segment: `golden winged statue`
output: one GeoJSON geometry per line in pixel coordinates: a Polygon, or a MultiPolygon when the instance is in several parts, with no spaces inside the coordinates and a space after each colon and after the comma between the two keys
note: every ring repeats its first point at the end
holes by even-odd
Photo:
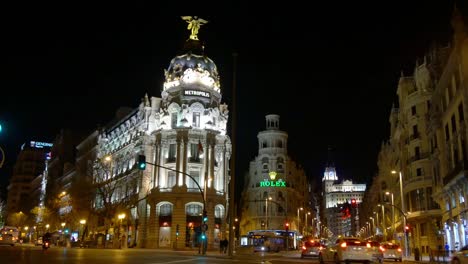
{"type": "Polygon", "coordinates": [[[205,20],[197,17],[198,16],[181,16],[182,19],[186,21],[187,21],[188,25],[187,29],[190,30],[191,30],[191,34],[189,38],[194,40],[198,40],[198,32],[201,26],[209,22],[205,20]]]}

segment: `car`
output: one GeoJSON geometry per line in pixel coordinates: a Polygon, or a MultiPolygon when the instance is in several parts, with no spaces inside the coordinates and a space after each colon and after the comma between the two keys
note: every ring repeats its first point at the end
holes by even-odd
{"type": "Polygon", "coordinates": [[[42,236],[38,238],[35,242],[35,244],[36,246],[44,244],[43,243],[43,241],[42,236]]]}
{"type": "Polygon", "coordinates": [[[0,234],[0,244],[5,244],[13,246],[15,245],[15,240],[12,234],[0,234]]]}
{"type": "Polygon", "coordinates": [[[460,250],[455,252],[452,256],[450,263],[453,264],[464,264],[468,263],[468,245],[463,246],[460,250]]]}
{"type": "Polygon", "coordinates": [[[366,243],[366,247],[368,243],[369,244],[371,249],[373,252],[373,256],[377,259],[379,263],[382,263],[384,259],[384,248],[382,247],[380,242],[371,240],[367,240],[366,243]]]}
{"type": "Polygon", "coordinates": [[[370,263],[380,263],[381,260],[373,247],[371,242],[364,241],[359,238],[355,237],[340,237],[334,242],[328,242],[324,249],[320,251],[319,256],[319,262],[322,264],[326,261],[329,262],[333,262],[337,264],[344,262],[346,264],[351,262],[370,263]]]}
{"type": "Polygon", "coordinates": [[[402,260],[402,251],[401,247],[397,244],[391,243],[382,243],[381,246],[383,250],[383,256],[384,260],[392,260],[401,262],[402,260]]]}
{"type": "Polygon", "coordinates": [[[301,258],[308,257],[318,257],[321,250],[324,248],[321,242],[319,241],[314,240],[310,240],[304,242],[301,249],[302,249],[301,254],[301,258]]]}

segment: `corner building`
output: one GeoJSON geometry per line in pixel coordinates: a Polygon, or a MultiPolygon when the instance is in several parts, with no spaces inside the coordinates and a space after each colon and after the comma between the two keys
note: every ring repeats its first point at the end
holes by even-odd
{"type": "MultiPolygon", "coordinates": [[[[165,81],[160,98],[144,96],[140,106],[117,119],[114,123],[99,131],[97,151],[97,161],[103,163],[106,157],[112,157],[111,174],[103,176],[119,182],[112,199],[119,202],[127,200],[139,201],[127,205],[128,213],[124,223],[128,237],[140,247],[153,248],[176,248],[197,247],[200,240],[204,199],[208,216],[208,229],[206,233],[208,241],[208,249],[218,247],[225,230],[228,207],[229,162],[231,154],[231,140],[226,134],[228,115],[228,106],[220,102],[222,98],[219,75],[215,63],[203,53],[203,48],[199,40],[188,39],[182,54],[173,58],[165,72],[165,81]],[[145,171],[138,170],[136,164],[138,154],[146,155],[146,161],[157,165],[147,164],[145,171]]],[[[102,206],[102,197],[96,197],[95,207],[102,206]]],[[[103,225],[102,221],[95,221],[96,230],[102,232],[98,227],[103,225]]]]}
{"type": "Polygon", "coordinates": [[[302,166],[298,164],[288,156],[287,145],[288,134],[279,129],[279,122],[280,116],[276,115],[266,115],[266,130],[262,131],[258,133],[258,155],[254,160],[250,162],[249,172],[246,176],[245,181],[246,185],[242,194],[242,218],[240,224],[240,232],[244,235],[253,230],[284,230],[286,222],[290,224],[290,231],[296,231],[300,234],[305,230],[304,213],[307,204],[309,195],[307,178],[302,166]]]}

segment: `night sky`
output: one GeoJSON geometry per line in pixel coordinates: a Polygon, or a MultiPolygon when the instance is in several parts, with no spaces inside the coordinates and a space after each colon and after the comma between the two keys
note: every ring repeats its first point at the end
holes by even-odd
{"type": "MultiPolygon", "coordinates": [[[[450,20],[454,3],[450,1],[435,1],[377,1],[371,5],[352,1],[342,4],[318,4],[311,2],[306,6],[267,5],[255,7],[250,4],[231,4],[209,15],[195,14],[210,22],[200,29],[199,38],[205,42],[205,52],[217,65],[221,78],[223,100],[231,108],[233,69],[232,53],[238,53],[237,69],[238,153],[237,177],[240,181],[248,168],[249,161],[257,155],[257,133],[265,128],[265,114],[277,114],[281,115],[280,128],[289,133],[289,155],[303,165],[311,181],[318,182],[322,177],[330,145],[339,178],[369,183],[377,171],[376,160],[381,143],[389,138],[388,119],[392,104],[396,104],[396,89],[401,70],[407,75],[412,73],[416,59],[421,59],[433,41],[445,44],[451,36],[450,20]]],[[[0,190],[4,198],[11,170],[22,143],[32,139],[51,142],[62,128],[78,129],[87,133],[111,120],[120,106],[137,107],[145,94],[160,97],[164,73],[171,59],[178,54],[189,35],[186,22],[171,12],[180,8],[146,6],[140,3],[121,7],[115,2],[106,6],[84,5],[70,6],[41,3],[36,6],[12,6],[1,10],[2,46],[0,64],[0,120],[4,128],[0,138],[0,146],[6,150],[6,164],[0,171],[0,190]]],[[[466,15],[467,3],[458,2],[459,9],[466,15]]]]}

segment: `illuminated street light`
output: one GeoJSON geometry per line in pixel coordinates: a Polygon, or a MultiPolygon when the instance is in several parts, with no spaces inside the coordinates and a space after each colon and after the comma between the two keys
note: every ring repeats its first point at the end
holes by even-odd
{"type": "Polygon", "coordinates": [[[303,210],[303,207],[301,207],[297,209],[297,214],[298,222],[298,226],[297,227],[299,233],[300,227],[300,217],[299,212],[303,210]]]}
{"type": "Polygon", "coordinates": [[[268,230],[268,201],[271,201],[272,199],[272,197],[267,197],[269,198],[265,199],[265,206],[266,204],[265,210],[266,218],[265,225],[265,229],[268,230]]]}
{"type": "Polygon", "coordinates": [[[118,234],[119,248],[120,250],[122,247],[122,245],[124,241],[121,241],[120,239],[120,235],[121,231],[120,231],[122,227],[122,222],[125,217],[126,217],[125,213],[123,213],[118,215],[118,219],[120,220],[120,225],[118,230],[118,234]]]}
{"type": "MultiPolygon", "coordinates": [[[[406,214],[405,207],[403,189],[403,181],[402,183],[403,176],[401,171],[399,171],[399,183],[400,187],[401,205],[401,211],[403,214],[404,219],[402,220],[404,221],[403,226],[403,227],[407,226],[405,212],[406,214]]],[[[405,256],[409,256],[409,248],[408,235],[409,234],[405,233],[405,240],[404,238],[405,246],[405,256]]],[[[396,174],[397,172],[396,170],[392,170],[391,172],[392,174],[396,174]]]]}
{"type": "Polygon", "coordinates": [[[391,195],[391,199],[392,211],[392,229],[394,235],[395,232],[395,219],[394,202],[394,194],[387,191],[385,194],[386,195],[391,195]]]}

